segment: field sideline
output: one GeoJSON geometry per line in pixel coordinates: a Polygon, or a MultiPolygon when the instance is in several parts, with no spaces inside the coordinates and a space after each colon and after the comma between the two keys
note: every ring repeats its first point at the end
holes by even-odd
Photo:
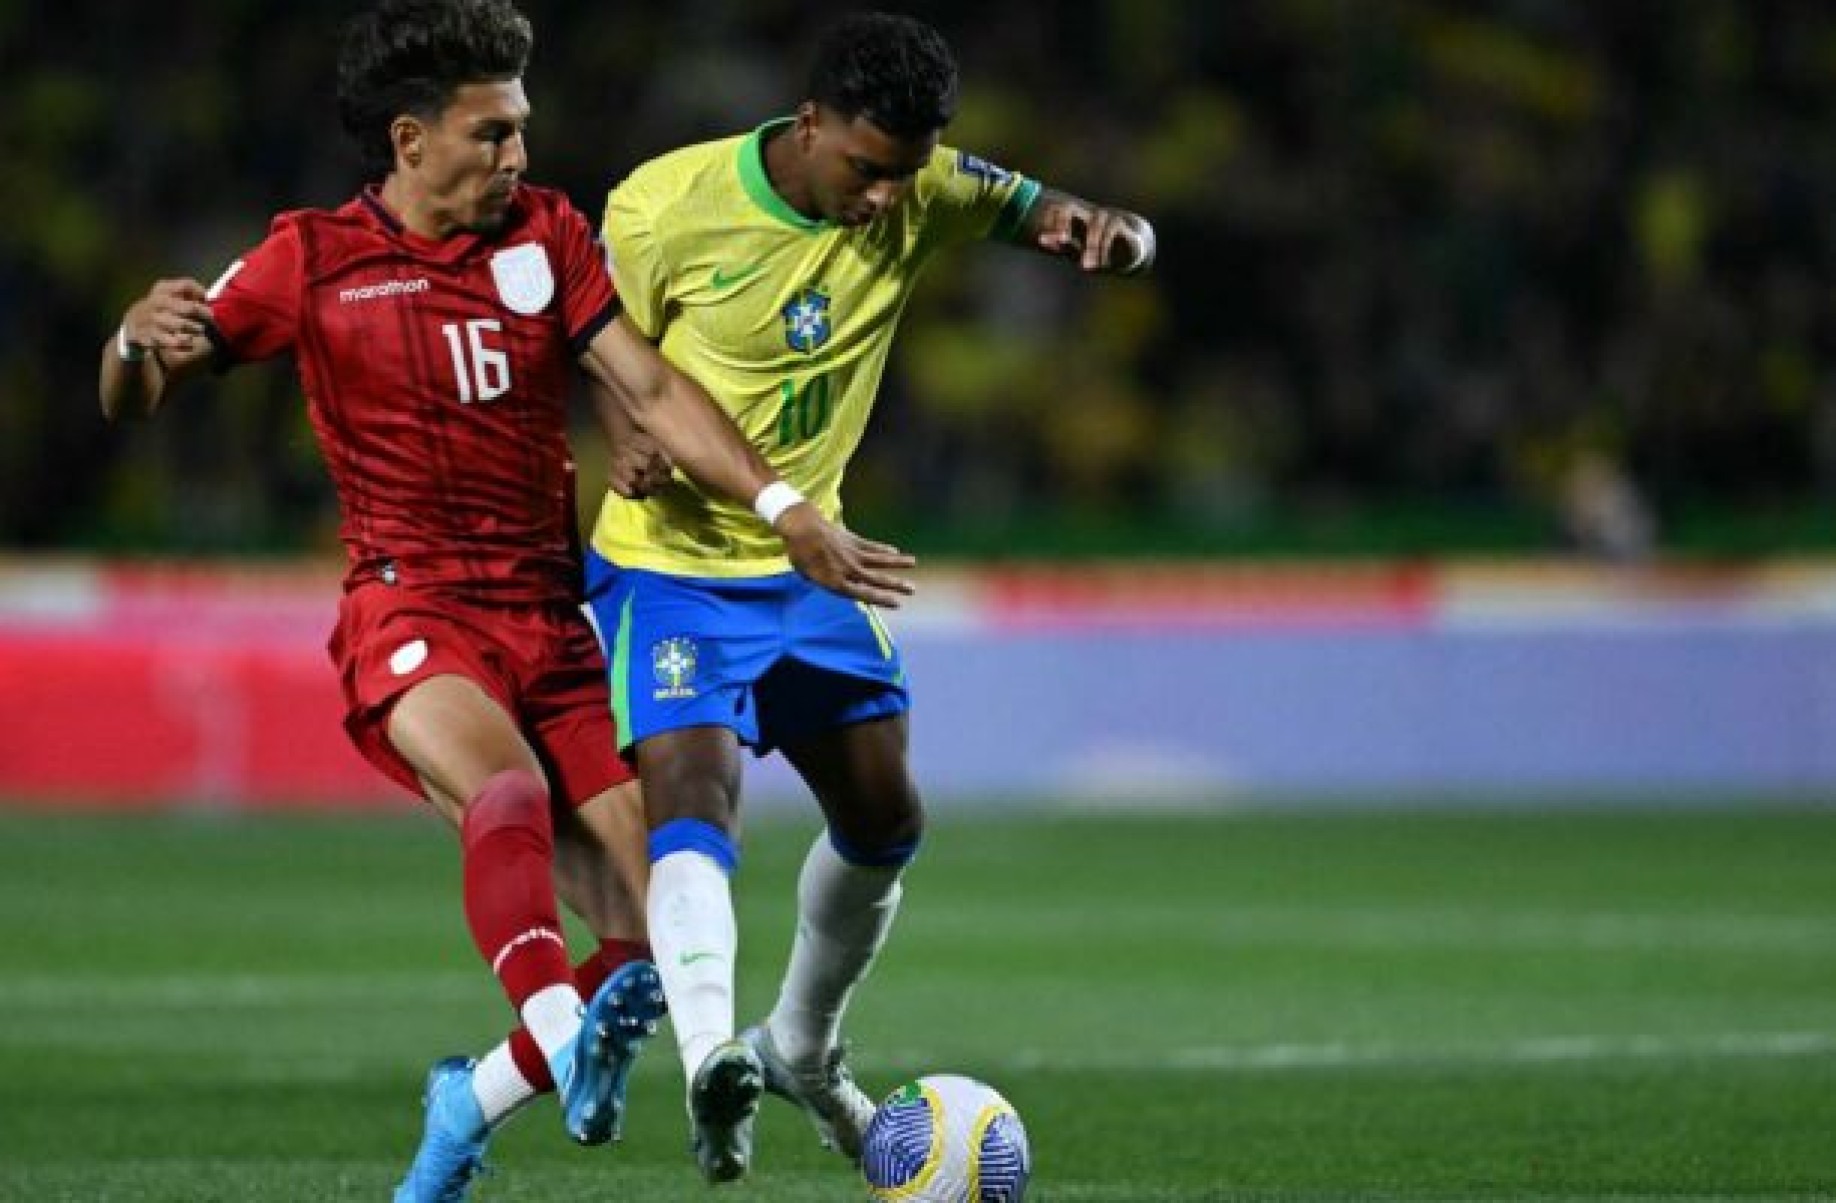
{"type": "MultiPolygon", "coordinates": [[[[1199,1200],[1810,1200],[1836,1195],[1836,810],[1773,811],[1730,804],[1719,810],[1166,815],[940,815],[910,885],[900,927],[851,1024],[859,1076],[876,1093],[929,1068],[977,1073],[1003,1088],[1027,1120],[1036,1152],[1035,1203],[1186,1203],[1199,1200]]],[[[417,1137],[419,1076],[436,1055],[478,1050],[502,1033],[505,1011],[463,934],[453,839],[431,819],[59,817],[0,812],[0,1200],[305,1200],[386,1198],[417,1137]]],[[[523,1116],[498,1141],[479,1200],[708,1200],[685,1151],[679,1066],[666,1039],[639,1066],[626,1142],[614,1151],[571,1148],[546,1105],[523,1116]]],[[[774,819],[749,831],[741,879],[742,1023],[768,1006],[789,934],[791,885],[811,825],[774,819]]],[[[843,1203],[866,1195],[789,1110],[768,1102],[753,1179],[722,1197],[843,1203]]]]}

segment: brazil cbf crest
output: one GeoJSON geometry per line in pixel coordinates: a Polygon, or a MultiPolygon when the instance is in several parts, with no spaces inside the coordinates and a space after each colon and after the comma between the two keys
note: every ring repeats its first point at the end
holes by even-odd
{"type": "Polygon", "coordinates": [[[785,323],[785,334],[788,345],[795,351],[812,353],[827,343],[831,333],[830,296],[819,287],[808,287],[799,291],[781,310],[785,323]]]}
{"type": "Polygon", "coordinates": [[[526,243],[494,253],[489,264],[500,298],[506,307],[517,314],[532,316],[545,310],[554,296],[555,282],[545,247],[539,243],[526,243]]]}
{"type": "Polygon", "coordinates": [[[672,637],[656,642],[652,648],[653,673],[656,686],[653,696],[656,700],[693,698],[697,694],[694,686],[698,657],[697,646],[693,639],[686,637],[672,637]]]}

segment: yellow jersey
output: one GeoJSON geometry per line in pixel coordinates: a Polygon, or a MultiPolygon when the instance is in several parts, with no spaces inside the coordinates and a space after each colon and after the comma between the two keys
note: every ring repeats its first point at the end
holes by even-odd
{"type": "MultiPolygon", "coordinates": [[[[787,118],[747,134],[679,149],[640,166],[609,194],[602,236],[624,310],[669,361],[704,387],[780,474],[831,519],[840,519],[842,478],[871,412],[899,318],[926,260],[941,247],[985,237],[1012,237],[1040,192],[1037,182],[940,145],[897,204],[868,225],[850,228],[803,217],[771,189],[763,161],[764,139],[787,118]]],[[[689,576],[750,577],[790,571],[778,537],[749,510],[706,495],[679,475],[650,500],[630,501],[609,493],[592,532],[594,548],[617,565],[689,576]]]]}

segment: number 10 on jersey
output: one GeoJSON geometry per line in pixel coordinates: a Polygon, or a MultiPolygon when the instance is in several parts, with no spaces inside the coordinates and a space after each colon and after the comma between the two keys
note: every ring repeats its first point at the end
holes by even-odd
{"type": "Polygon", "coordinates": [[[491,401],[507,392],[511,386],[508,353],[500,347],[486,346],[485,335],[502,333],[502,322],[496,319],[473,319],[462,323],[445,323],[440,327],[451,354],[457,385],[458,400],[463,404],[491,401]]]}
{"type": "Polygon", "coordinates": [[[777,425],[779,447],[783,448],[813,438],[825,428],[830,418],[832,385],[828,375],[819,375],[809,380],[800,391],[795,381],[787,379],[780,382],[780,391],[782,404],[777,425]]]}

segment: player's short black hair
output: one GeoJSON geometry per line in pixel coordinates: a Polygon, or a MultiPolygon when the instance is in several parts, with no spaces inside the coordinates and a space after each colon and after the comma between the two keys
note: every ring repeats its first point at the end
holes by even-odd
{"type": "Polygon", "coordinates": [[[533,27],[509,0],[382,0],[370,10],[352,18],[344,27],[338,62],[338,103],[342,126],[355,142],[366,169],[384,174],[394,166],[394,149],[388,132],[392,122],[405,112],[429,120],[437,119],[459,87],[469,83],[507,81],[523,75],[533,43],[533,27]]]}
{"type": "Polygon", "coordinates": [[[931,26],[908,16],[874,12],[848,15],[829,27],[819,40],[808,82],[808,97],[850,119],[863,116],[886,133],[901,137],[919,136],[944,129],[955,115],[958,96],[958,73],[953,54],[942,36],[931,26]]]}

